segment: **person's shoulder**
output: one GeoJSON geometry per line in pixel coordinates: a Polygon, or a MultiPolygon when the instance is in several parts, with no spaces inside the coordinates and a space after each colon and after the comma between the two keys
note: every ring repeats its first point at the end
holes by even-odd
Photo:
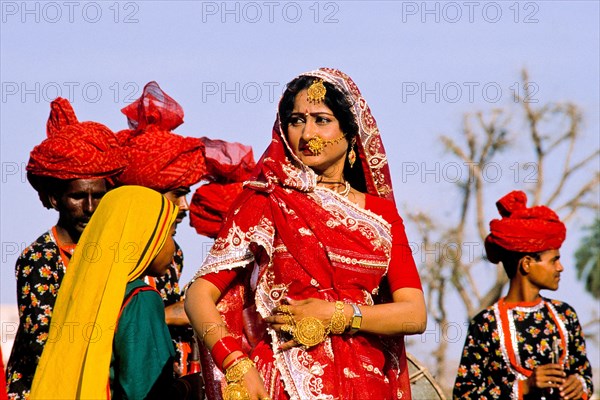
{"type": "Polygon", "coordinates": [[[28,246],[24,248],[19,257],[19,259],[29,259],[34,255],[39,253],[41,259],[42,256],[47,258],[49,256],[48,252],[54,252],[58,253],[58,246],[52,234],[52,230],[50,229],[42,234],[33,242],[28,246]]]}
{"type": "Polygon", "coordinates": [[[128,302],[137,298],[141,298],[137,296],[141,296],[145,299],[151,300],[153,298],[157,298],[162,305],[162,299],[158,291],[140,279],[135,279],[127,284],[126,287],[124,299],[124,302],[128,302]]]}
{"type": "Polygon", "coordinates": [[[139,278],[127,284],[124,298],[118,320],[118,332],[124,333],[130,331],[130,329],[141,329],[150,325],[164,323],[164,306],[160,294],[152,287],[144,282],[139,278]]]}
{"type": "Polygon", "coordinates": [[[152,287],[144,282],[140,279],[137,279],[127,284],[122,307],[122,315],[132,316],[136,315],[153,316],[164,319],[164,306],[161,295],[152,287]]]}
{"type": "Polygon", "coordinates": [[[559,300],[555,299],[544,298],[544,301],[551,304],[556,310],[559,313],[571,318],[577,318],[577,315],[575,309],[567,303],[559,300]]]}
{"type": "Polygon", "coordinates": [[[496,321],[495,307],[497,303],[494,304],[483,309],[478,313],[471,319],[471,324],[475,324],[475,325],[487,323],[496,321]]]}
{"type": "Polygon", "coordinates": [[[365,208],[370,211],[381,216],[383,218],[389,223],[397,222],[397,220],[402,220],[398,212],[396,205],[393,201],[373,195],[369,194],[365,194],[365,208]]]}

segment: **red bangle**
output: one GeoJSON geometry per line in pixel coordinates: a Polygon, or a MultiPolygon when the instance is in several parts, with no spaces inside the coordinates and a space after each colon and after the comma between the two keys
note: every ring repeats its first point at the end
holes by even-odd
{"type": "Polygon", "coordinates": [[[231,336],[225,336],[215,343],[212,348],[211,353],[217,367],[222,369],[225,358],[232,353],[236,351],[243,351],[241,346],[235,338],[231,336]]]}
{"type": "Polygon", "coordinates": [[[241,353],[230,361],[223,367],[224,372],[225,371],[234,364],[238,361],[243,358],[247,358],[247,356],[245,353],[241,353]]]}

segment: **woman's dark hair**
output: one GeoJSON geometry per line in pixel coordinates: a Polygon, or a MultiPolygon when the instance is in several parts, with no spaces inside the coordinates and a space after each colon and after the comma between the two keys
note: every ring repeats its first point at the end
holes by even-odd
{"type": "MultiPolygon", "coordinates": [[[[326,89],[326,93],[324,101],[325,105],[330,108],[339,123],[341,131],[346,135],[346,139],[350,145],[358,133],[358,126],[355,115],[352,111],[352,104],[350,98],[328,82],[323,82],[326,89]]],[[[279,105],[279,116],[283,132],[287,136],[288,125],[293,110],[295,98],[298,93],[307,88],[318,78],[307,76],[301,76],[288,83],[279,105]]],[[[367,191],[364,173],[362,167],[361,161],[358,157],[353,168],[351,168],[346,157],[344,168],[344,176],[356,190],[363,192],[367,191]]],[[[350,151],[351,145],[347,150],[350,151]]],[[[357,150],[355,145],[355,153],[357,150]]]]}
{"type": "Polygon", "coordinates": [[[521,252],[511,251],[503,248],[495,244],[490,244],[496,248],[492,250],[496,252],[497,256],[502,264],[509,279],[512,279],[516,274],[519,263],[524,257],[528,256],[532,258],[537,261],[541,261],[541,252],[521,252]]]}
{"type": "MultiPolygon", "coordinates": [[[[339,122],[341,130],[345,133],[349,142],[358,132],[358,127],[352,109],[352,104],[346,96],[328,82],[323,82],[326,89],[326,93],[324,102],[332,111],[334,115],[339,122]]],[[[279,113],[283,131],[287,136],[287,128],[293,108],[296,95],[301,91],[308,88],[317,78],[306,76],[301,76],[288,83],[286,90],[279,105],[279,113]]]]}

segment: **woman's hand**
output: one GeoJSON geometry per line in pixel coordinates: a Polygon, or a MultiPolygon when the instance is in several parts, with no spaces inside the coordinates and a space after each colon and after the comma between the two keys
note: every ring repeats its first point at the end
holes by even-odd
{"type": "Polygon", "coordinates": [[[255,400],[255,399],[260,400],[269,399],[268,393],[259,372],[256,367],[252,367],[244,376],[243,383],[249,393],[250,399],[255,400]]]}
{"type": "MultiPolygon", "coordinates": [[[[285,330],[295,325],[295,323],[307,317],[313,317],[318,319],[327,328],[330,324],[331,318],[335,310],[335,302],[331,302],[324,300],[315,298],[311,298],[303,300],[294,300],[286,297],[286,304],[279,306],[272,310],[272,315],[264,319],[276,332],[291,334],[290,330],[285,330]]],[[[287,350],[299,344],[293,339],[284,343],[280,346],[281,350],[287,350]]],[[[345,309],[350,307],[348,304],[345,309]]]]}

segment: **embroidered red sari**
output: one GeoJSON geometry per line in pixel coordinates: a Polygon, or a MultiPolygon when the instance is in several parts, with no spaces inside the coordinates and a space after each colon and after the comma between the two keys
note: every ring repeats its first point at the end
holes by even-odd
{"type": "MultiPolygon", "coordinates": [[[[328,336],[324,342],[308,349],[299,346],[287,351],[278,351],[279,345],[289,339],[265,327],[261,321],[287,296],[295,299],[318,298],[326,300],[369,305],[381,302],[387,293],[378,292],[389,265],[392,248],[391,225],[378,215],[357,206],[335,192],[316,185],[317,175],[293,155],[277,120],[271,143],[258,164],[258,180],[246,183],[246,189],[236,201],[206,260],[196,276],[237,268],[243,268],[233,283],[228,286],[217,306],[232,334],[242,340],[251,359],[255,361],[272,399],[370,399],[411,398],[403,336],[388,337],[366,334],[328,336]]],[[[363,172],[368,194],[393,200],[391,182],[386,156],[374,118],[356,86],[348,76],[337,70],[321,69],[302,75],[318,77],[331,84],[350,98],[359,129],[357,140],[359,161],[354,167],[363,172]]],[[[206,382],[206,393],[209,398],[221,398],[222,374],[215,368],[209,353],[205,352],[203,371],[206,382]]]]}

